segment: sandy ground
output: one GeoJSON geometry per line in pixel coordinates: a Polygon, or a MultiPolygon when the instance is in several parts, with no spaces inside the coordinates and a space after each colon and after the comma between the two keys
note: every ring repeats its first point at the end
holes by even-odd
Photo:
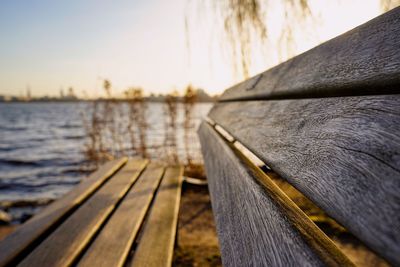
{"type": "Polygon", "coordinates": [[[179,218],[177,244],[174,255],[174,266],[222,266],[221,262],[218,242],[213,215],[212,216],[211,204],[207,186],[199,186],[184,184],[182,194],[179,218]]]}
{"type": "Polygon", "coordinates": [[[390,265],[385,261],[370,250],[354,237],[352,236],[339,236],[335,237],[332,237],[332,239],[339,249],[341,249],[346,256],[357,266],[368,267],[389,267],[390,265]]]}

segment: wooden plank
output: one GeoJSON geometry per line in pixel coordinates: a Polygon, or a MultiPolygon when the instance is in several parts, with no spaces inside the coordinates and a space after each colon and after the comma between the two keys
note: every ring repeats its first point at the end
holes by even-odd
{"type": "Polygon", "coordinates": [[[220,104],[215,106],[210,116],[214,120],[261,159],[270,167],[313,201],[370,247],[395,265],[400,265],[400,110],[400,95],[350,97],[295,100],[234,102],[220,104]]]}
{"type": "Polygon", "coordinates": [[[83,180],[77,187],[60,199],[51,204],[38,214],[22,225],[15,231],[0,242],[0,266],[11,265],[15,259],[28,250],[32,243],[41,238],[48,232],[50,228],[57,224],[60,220],[83,202],[117,171],[119,169],[126,163],[127,158],[122,158],[120,159],[111,161],[105,164],[87,178],[83,180]]]}
{"type": "Polygon", "coordinates": [[[117,203],[126,193],[139,176],[142,171],[147,164],[147,160],[129,160],[125,166],[113,176],[113,178],[103,186],[89,199],[67,219],[48,237],[17,266],[39,266],[70,266],[83,250],[91,239],[111,213],[117,203]]]}
{"type": "Polygon", "coordinates": [[[352,264],[336,247],[332,242],[260,169],[254,166],[252,170],[243,164],[243,155],[236,154],[232,151],[233,145],[229,145],[209,125],[202,123],[199,132],[209,185],[213,211],[216,222],[224,266],[305,266],[351,266],[352,264]]]}
{"type": "Polygon", "coordinates": [[[79,261],[78,266],[94,266],[98,267],[103,266],[123,266],[132,244],[138,233],[140,227],[152,200],[155,192],[158,186],[164,171],[164,167],[159,164],[151,163],[132,188],[100,233],[93,243],[86,252],[83,258],[79,261]]]}
{"type": "Polygon", "coordinates": [[[221,98],[222,101],[242,99],[243,100],[303,98],[318,97],[347,96],[394,93],[400,93],[400,8],[395,8],[389,12],[370,21],[348,32],[318,46],[275,67],[225,91],[221,98]]]}
{"type": "Polygon", "coordinates": [[[159,188],[153,205],[139,242],[137,249],[134,254],[133,260],[130,262],[130,266],[142,266],[153,267],[171,266],[173,257],[174,244],[175,240],[181,192],[183,169],[180,165],[175,167],[168,167],[159,188]]]}

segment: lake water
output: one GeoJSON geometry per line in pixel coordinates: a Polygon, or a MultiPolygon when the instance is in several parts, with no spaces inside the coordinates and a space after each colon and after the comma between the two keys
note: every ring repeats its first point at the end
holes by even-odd
{"type": "MultiPolygon", "coordinates": [[[[84,155],[84,147],[88,142],[83,121],[83,114],[90,114],[93,104],[84,102],[74,103],[0,103],[0,208],[4,209],[13,216],[14,222],[23,220],[38,210],[38,204],[58,198],[72,189],[87,173],[82,172],[84,164],[88,162],[84,155]]],[[[163,145],[165,123],[163,118],[165,114],[165,105],[161,103],[149,103],[146,113],[148,126],[146,138],[149,146],[159,147],[163,145]]],[[[201,119],[205,117],[212,105],[208,103],[195,104],[193,115],[193,124],[195,128],[200,124],[201,119]]],[[[192,137],[191,146],[191,152],[197,161],[201,161],[200,147],[196,137],[192,137]]],[[[183,128],[178,126],[177,136],[178,154],[184,158],[183,135],[183,128]]],[[[177,122],[179,126],[183,125],[183,111],[181,106],[178,110],[177,122]]],[[[127,116],[121,111],[121,123],[127,123],[127,116]]],[[[155,150],[149,150],[150,156],[154,158],[159,152],[155,150]]],[[[128,109],[126,104],[118,104],[122,111],[128,109]]]]}

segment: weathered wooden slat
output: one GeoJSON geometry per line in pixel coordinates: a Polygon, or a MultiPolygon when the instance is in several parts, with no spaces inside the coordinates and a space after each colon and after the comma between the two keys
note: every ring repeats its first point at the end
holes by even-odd
{"type": "Polygon", "coordinates": [[[12,263],[16,258],[27,250],[31,244],[44,235],[50,228],[56,224],[65,216],[84,201],[120,168],[125,164],[128,159],[125,158],[124,158],[108,162],[87,178],[83,180],[80,184],[65,196],[51,204],[42,211],[27,222],[17,228],[18,229],[0,242],[0,266],[5,266],[12,263]]]}
{"type": "Polygon", "coordinates": [[[123,266],[132,244],[138,232],[161,178],[164,171],[164,167],[156,163],[150,163],[144,172],[120,204],[115,212],[100,233],[86,252],[83,258],[79,261],[78,266],[94,266],[98,267],[103,266],[107,267],[110,266],[123,266]]]}
{"type": "Polygon", "coordinates": [[[142,266],[153,267],[171,266],[173,257],[174,244],[175,240],[181,192],[182,177],[183,173],[183,168],[179,166],[175,167],[168,167],[165,173],[159,188],[152,207],[137,248],[131,261],[129,266],[142,266]]]}
{"type": "Polygon", "coordinates": [[[300,98],[378,94],[400,93],[400,8],[396,8],[391,11],[368,22],[348,32],[318,46],[271,69],[227,90],[221,97],[221,101],[240,99],[250,100],[261,99],[277,99],[300,98]]]}
{"type": "Polygon", "coordinates": [[[215,106],[211,112],[211,118],[252,151],[270,167],[313,201],[370,247],[395,265],[400,265],[400,107],[400,95],[348,97],[295,100],[237,102],[221,103],[215,106]]]}
{"type": "Polygon", "coordinates": [[[129,160],[123,168],[119,171],[89,199],[68,218],[23,260],[18,266],[40,267],[45,266],[70,266],[85,247],[113,210],[118,201],[123,197],[138,177],[147,164],[147,160],[129,160]]]}
{"type": "Polygon", "coordinates": [[[209,125],[202,123],[199,132],[209,185],[214,215],[216,222],[224,266],[351,266],[352,264],[318,228],[262,171],[250,170],[214,130],[209,125]]]}

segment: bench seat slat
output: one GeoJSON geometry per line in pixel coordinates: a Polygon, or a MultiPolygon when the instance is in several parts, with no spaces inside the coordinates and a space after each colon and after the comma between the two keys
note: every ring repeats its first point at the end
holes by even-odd
{"type": "Polygon", "coordinates": [[[115,175],[90,198],[69,217],[48,237],[33,250],[19,265],[28,267],[39,266],[70,266],[85,247],[113,210],[118,201],[123,197],[138,177],[147,164],[147,160],[131,160],[115,175]]]}
{"type": "Polygon", "coordinates": [[[255,178],[250,174],[250,170],[243,164],[221,137],[207,124],[203,123],[200,128],[199,133],[207,174],[213,212],[217,228],[223,264],[225,266],[325,266],[319,255],[307,244],[304,238],[294,226],[292,222],[276,201],[257,183],[255,178]]]}
{"type": "Polygon", "coordinates": [[[213,108],[209,116],[254,153],[270,167],[313,201],[370,247],[395,265],[400,265],[400,107],[400,95],[347,97],[312,99],[269,101],[249,101],[220,103],[213,108]]]}
{"type": "Polygon", "coordinates": [[[227,101],[240,100],[304,98],[317,97],[346,96],[395,93],[400,93],[400,6],[348,32],[322,44],[269,70],[243,82],[225,91],[220,100],[227,101]]]}
{"type": "Polygon", "coordinates": [[[5,266],[12,263],[19,255],[28,249],[31,244],[44,235],[50,228],[56,224],[65,216],[89,197],[94,192],[118,170],[126,163],[127,158],[123,158],[111,161],[105,164],[87,178],[84,179],[77,187],[60,199],[51,204],[24,224],[18,227],[16,231],[12,233],[0,242],[0,266],[5,266]]]}
{"type": "Polygon", "coordinates": [[[167,168],[157,193],[148,218],[144,227],[143,232],[140,238],[138,246],[129,265],[130,266],[142,266],[153,267],[171,266],[173,257],[173,253],[178,219],[179,205],[180,203],[183,168],[179,166],[167,168]]]}
{"type": "Polygon", "coordinates": [[[86,252],[83,258],[79,261],[78,266],[94,266],[98,267],[103,266],[123,266],[132,244],[137,234],[148,209],[161,178],[164,171],[164,167],[156,163],[150,163],[149,165],[129,192],[105,226],[86,252]]]}

